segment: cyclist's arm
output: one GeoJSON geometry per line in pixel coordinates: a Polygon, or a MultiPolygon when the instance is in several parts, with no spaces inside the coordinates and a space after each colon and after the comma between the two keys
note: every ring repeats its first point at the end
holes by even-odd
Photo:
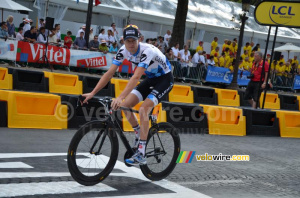
{"type": "Polygon", "coordinates": [[[96,86],[91,93],[94,95],[98,92],[104,87],[105,87],[110,80],[112,78],[118,67],[117,65],[113,64],[112,64],[108,71],[103,75],[99,81],[96,86]]]}
{"type": "Polygon", "coordinates": [[[137,67],[137,68],[134,73],[134,74],[129,81],[127,85],[123,91],[120,95],[119,98],[123,99],[121,100],[125,99],[126,96],[135,88],[141,77],[144,73],[146,69],[142,67],[137,67]]]}

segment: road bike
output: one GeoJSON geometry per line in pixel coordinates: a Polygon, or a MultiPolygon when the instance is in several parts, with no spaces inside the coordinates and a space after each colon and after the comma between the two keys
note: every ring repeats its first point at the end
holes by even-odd
{"type": "MultiPolygon", "coordinates": [[[[72,139],[69,146],[67,158],[67,162],[70,173],[74,180],[83,185],[89,186],[94,185],[102,181],[110,174],[114,167],[118,158],[119,146],[118,134],[126,149],[124,157],[124,163],[128,166],[132,166],[131,164],[127,164],[125,160],[131,157],[135,152],[135,148],[132,148],[129,143],[118,119],[117,118],[120,114],[120,110],[133,112],[134,113],[140,113],[133,109],[122,107],[117,111],[112,111],[110,106],[113,98],[106,97],[94,99],[103,106],[102,117],[94,121],[91,121],[82,126],[75,134],[72,139]]],[[[172,124],[165,122],[157,123],[157,114],[159,113],[152,110],[149,116],[150,124],[151,122],[146,145],[145,156],[147,160],[147,165],[140,165],[140,168],[145,177],[154,181],[160,180],[166,178],[174,169],[176,165],[176,161],[179,155],[181,148],[179,132],[172,124]]],[[[84,101],[82,96],[78,98],[77,106],[81,105],[80,101],[84,101]]]]}

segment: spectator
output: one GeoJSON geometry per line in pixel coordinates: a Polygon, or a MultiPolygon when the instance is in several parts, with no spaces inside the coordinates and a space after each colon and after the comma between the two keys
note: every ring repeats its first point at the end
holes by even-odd
{"type": "MultiPolygon", "coordinates": [[[[230,48],[228,47],[226,47],[224,51],[225,55],[226,56],[230,56],[230,48]]],[[[229,40],[228,42],[230,42],[229,40]]]]}
{"type": "Polygon", "coordinates": [[[69,49],[70,49],[73,42],[72,37],[71,39],[72,32],[70,31],[68,31],[67,34],[64,39],[64,46],[69,49]]]}
{"type": "Polygon", "coordinates": [[[244,61],[240,56],[239,65],[239,70],[244,70],[244,61]]]}
{"type": "Polygon", "coordinates": [[[245,57],[245,60],[243,60],[243,69],[247,71],[250,71],[252,66],[252,64],[249,60],[249,57],[245,57]]]}
{"type": "Polygon", "coordinates": [[[6,22],[2,22],[1,24],[0,33],[0,38],[7,39],[9,35],[8,36],[8,32],[7,23],[6,22]]]}
{"type": "Polygon", "coordinates": [[[57,36],[56,32],[57,34],[56,30],[57,32],[56,28],[54,28],[50,31],[49,38],[48,39],[49,43],[56,44],[58,40],[57,37],[57,36]]]}
{"type": "Polygon", "coordinates": [[[29,30],[31,29],[30,23],[30,19],[25,19],[24,22],[23,32],[24,34],[29,30]]]}
{"type": "Polygon", "coordinates": [[[269,54],[267,54],[267,60],[269,65],[270,65],[270,61],[271,55],[269,54]]]}
{"type": "Polygon", "coordinates": [[[107,42],[104,40],[102,40],[100,45],[99,48],[100,52],[103,52],[105,55],[109,50],[109,48],[107,46],[107,42]]]}
{"type": "Polygon", "coordinates": [[[25,19],[27,18],[23,18],[23,21],[20,23],[19,28],[22,27],[23,28],[25,24],[25,19]]]}
{"type": "Polygon", "coordinates": [[[215,54],[216,53],[217,53],[217,57],[219,57],[220,56],[219,51],[219,47],[216,47],[215,49],[211,51],[210,55],[214,56],[215,54]]]}
{"type": "Polygon", "coordinates": [[[188,45],[184,45],[182,50],[179,51],[179,52],[182,58],[182,56],[185,56],[185,61],[187,59],[186,56],[187,56],[189,60],[191,60],[191,56],[190,52],[188,48],[188,45]]]}
{"type": "Polygon", "coordinates": [[[31,29],[25,32],[24,35],[25,40],[33,43],[36,42],[37,38],[37,34],[36,33],[37,31],[35,26],[32,26],[31,29]]]}
{"type": "Polygon", "coordinates": [[[173,61],[175,57],[172,49],[170,47],[167,51],[166,56],[169,61],[173,61]]]}
{"type": "Polygon", "coordinates": [[[112,43],[116,42],[115,41],[115,37],[114,39],[113,33],[111,29],[110,29],[106,32],[108,33],[105,38],[106,42],[107,42],[107,46],[110,47],[112,43]]]}
{"type": "MultiPolygon", "coordinates": [[[[253,52],[260,51],[260,44],[256,44],[256,45],[252,50],[253,52]]],[[[252,41],[251,45],[253,43],[252,41]]]]}
{"type": "Polygon", "coordinates": [[[41,27],[39,31],[38,37],[37,38],[37,42],[45,44],[47,43],[47,37],[45,35],[45,28],[43,27],[41,27]]]}
{"type": "Polygon", "coordinates": [[[200,56],[200,64],[202,64],[206,65],[207,61],[205,60],[207,59],[206,56],[206,51],[203,51],[201,55],[200,56]]]}
{"type": "Polygon", "coordinates": [[[16,40],[19,41],[24,40],[23,33],[23,29],[24,28],[20,27],[18,28],[18,32],[16,36],[16,40]]]}
{"type": "Polygon", "coordinates": [[[13,37],[17,36],[15,34],[15,26],[13,22],[14,19],[13,16],[9,15],[7,19],[7,21],[8,33],[9,37],[13,37]]]}
{"type": "Polygon", "coordinates": [[[114,23],[112,23],[110,29],[112,32],[113,38],[114,36],[115,41],[116,41],[120,40],[117,38],[119,38],[118,31],[116,29],[116,24],[114,23]]]}
{"type": "Polygon", "coordinates": [[[297,60],[297,56],[294,56],[293,60],[292,58],[292,64],[294,64],[295,62],[296,66],[295,67],[297,68],[299,64],[299,61],[297,60]]]}
{"type": "Polygon", "coordinates": [[[218,63],[219,67],[225,67],[225,55],[226,57],[225,52],[222,52],[221,56],[219,58],[218,63]]]}
{"type": "Polygon", "coordinates": [[[171,38],[171,31],[169,30],[167,30],[167,32],[164,36],[164,40],[167,44],[167,46],[171,38]]]}
{"type": "Polygon", "coordinates": [[[179,43],[175,43],[175,47],[172,47],[172,49],[174,56],[174,61],[179,61],[180,59],[179,47],[179,43]]]}
{"type": "Polygon", "coordinates": [[[244,52],[241,56],[244,61],[245,59],[245,57],[249,57],[248,50],[244,50],[244,52]]]}
{"type": "Polygon", "coordinates": [[[199,51],[194,54],[192,59],[193,67],[197,67],[197,65],[203,63],[200,57],[201,57],[202,51],[199,50],[199,51]]]}
{"type": "Polygon", "coordinates": [[[224,44],[222,46],[222,52],[225,51],[225,48],[229,47],[227,43],[228,43],[228,39],[224,39],[224,44]]]}
{"type": "Polygon", "coordinates": [[[196,49],[196,52],[201,51],[203,51],[203,41],[199,41],[199,44],[196,49]]]}
{"type": "Polygon", "coordinates": [[[229,68],[232,62],[231,60],[231,56],[233,56],[233,53],[231,52],[229,52],[229,56],[228,54],[227,56],[225,51],[225,61],[224,65],[226,65],[223,67],[228,68],[229,68]]]}
{"type": "Polygon", "coordinates": [[[274,71],[275,71],[276,68],[279,67],[277,60],[273,60],[273,63],[271,65],[271,70],[274,71]]]}
{"type": "Polygon", "coordinates": [[[284,65],[285,63],[284,55],[281,55],[279,60],[278,63],[282,62],[284,65]]]}
{"type": "Polygon", "coordinates": [[[284,62],[279,62],[279,64],[276,68],[275,71],[276,77],[276,81],[275,81],[277,86],[283,86],[284,84],[284,79],[283,77],[285,76],[283,76],[285,72],[285,67],[283,63],[284,62]]]}
{"type": "Polygon", "coordinates": [[[146,41],[146,43],[151,44],[152,44],[152,39],[151,38],[147,38],[146,41]]]}
{"type": "Polygon", "coordinates": [[[249,60],[251,64],[254,62],[254,52],[252,52],[249,57],[249,60]]]}
{"type": "Polygon", "coordinates": [[[188,65],[191,60],[190,50],[189,52],[188,47],[188,45],[184,45],[184,49],[180,50],[181,62],[181,68],[183,79],[182,83],[183,82],[185,82],[185,78],[187,75],[188,69],[188,65]]]}
{"type": "Polygon", "coordinates": [[[120,38],[119,44],[118,42],[118,46],[119,50],[124,44],[124,40],[122,35],[120,38]]]}
{"type": "Polygon", "coordinates": [[[166,51],[167,50],[167,46],[166,42],[165,42],[163,37],[161,36],[157,37],[159,38],[158,44],[158,48],[164,55],[166,51]]]}
{"type": "Polygon", "coordinates": [[[263,59],[263,54],[260,52],[255,52],[254,59],[254,63],[253,63],[251,71],[252,77],[249,83],[248,84],[245,95],[245,100],[249,100],[250,105],[251,103],[252,108],[257,108],[258,101],[260,97],[261,92],[266,88],[268,73],[269,66],[267,61],[263,64],[265,64],[264,71],[262,71],[263,59]],[[263,82],[261,86],[259,88],[261,77],[263,82]]]}
{"type": "Polygon", "coordinates": [[[210,66],[215,66],[214,57],[215,56],[210,55],[209,59],[207,61],[207,65],[210,66]]]}
{"type": "Polygon", "coordinates": [[[144,35],[140,34],[139,37],[139,42],[143,42],[144,40],[144,35]]]}
{"type": "Polygon", "coordinates": [[[219,59],[220,55],[219,57],[217,52],[216,54],[215,52],[214,57],[215,66],[219,66],[219,59]]]}
{"type": "Polygon", "coordinates": [[[211,51],[215,50],[216,48],[217,46],[218,48],[218,37],[214,37],[214,39],[211,44],[211,51]]]}
{"type": "MultiPolygon", "coordinates": [[[[94,38],[93,28],[92,27],[90,28],[89,41],[92,41],[94,38]]],[[[97,37],[98,39],[98,36],[97,37]]],[[[97,49],[98,49],[98,48],[97,47],[97,49]]]]}
{"type": "Polygon", "coordinates": [[[57,41],[57,42],[61,42],[61,35],[60,28],[60,24],[55,24],[56,35],[57,41]]]}
{"type": "Polygon", "coordinates": [[[251,42],[249,48],[250,49],[248,50],[250,55],[252,53],[253,45],[254,47],[254,42],[251,42]]]}
{"type": "MultiPolygon", "coordinates": [[[[82,31],[83,32],[85,36],[85,31],[86,27],[84,24],[79,30],[77,33],[76,38],[79,37],[80,37],[82,31]]],[[[83,35],[83,37],[84,37],[84,36],[83,35]]]]}
{"type": "Polygon", "coordinates": [[[243,46],[243,51],[247,51],[246,50],[248,51],[248,57],[250,53],[251,55],[252,48],[253,47],[251,47],[249,42],[248,41],[244,47],[243,46]]]}
{"type": "Polygon", "coordinates": [[[45,26],[44,19],[42,18],[39,19],[38,29],[40,29],[40,28],[45,26]]]}
{"type": "Polygon", "coordinates": [[[99,36],[98,34],[98,39],[99,43],[103,40],[105,40],[105,29],[101,29],[100,32],[99,36]]]}
{"type": "Polygon", "coordinates": [[[92,39],[89,43],[89,49],[92,51],[98,51],[99,47],[99,44],[98,37],[96,34],[93,39],[93,41],[92,39]]]}
{"type": "Polygon", "coordinates": [[[238,53],[237,52],[237,44],[234,40],[231,44],[230,49],[230,51],[234,54],[238,53]]]}
{"type": "Polygon", "coordinates": [[[88,48],[86,46],[86,40],[84,38],[84,32],[80,32],[80,37],[77,37],[75,40],[73,44],[74,48],[79,49],[84,49],[88,48]]]}
{"type": "Polygon", "coordinates": [[[117,43],[116,42],[114,43],[110,46],[109,51],[111,53],[116,54],[118,51],[117,43]]]}

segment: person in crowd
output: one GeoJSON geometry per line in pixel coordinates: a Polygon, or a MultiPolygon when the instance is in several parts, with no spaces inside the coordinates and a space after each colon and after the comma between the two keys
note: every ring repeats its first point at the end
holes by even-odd
{"type": "Polygon", "coordinates": [[[199,44],[196,48],[196,52],[200,51],[203,52],[203,41],[199,41],[199,44]]]}
{"type": "Polygon", "coordinates": [[[229,52],[228,56],[225,50],[225,61],[224,66],[225,68],[229,68],[232,62],[231,60],[231,56],[234,54],[231,52],[229,52]]]}
{"type": "Polygon", "coordinates": [[[24,21],[23,33],[25,34],[27,31],[31,29],[30,23],[30,19],[27,19],[27,17],[24,21]]]}
{"type": "Polygon", "coordinates": [[[114,43],[110,46],[109,51],[110,53],[115,54],[118,52],[118,47],[116,42],[114,43]]]}
{"type": "Polygon", "coordinates": [[[249,71],[250,71],[252,67],[252,63],[249,61],[249,57],[245,57],[245,60],[243,60],[243,66],[244,70],[249,71]]]}
{"type": "Polygon", "coordinates": [[[67,34],[64,39],[64,46],[69,49],[70,49],[73,42],[72,37],[71,39],[72,32],[70,31],[68,31],[67,34]]]}
{"type": "Polygon", "coordinates": [[[23,28],[25,24],[25,19],[27,18],[23,18],[21,24],[20,22],[19,28],[22,27],[23,28]]]}
{"type": "Polygon", "coordinates": [[[60,24],[55,24],[55,27],[54,25],[56,32],[57,42],[61,42],[61,35],[60,28],[60,24]]]}
{"type": "Polygon", "coordinates": [[[271,55],[269,54],[267,54],[267,60],[269,65],[270,65],[270,61],[271,55]]]}
{"type": "Polygon", "coordinates": [[[114,39],[113,33],[111,29],[110,28],[107,32],[107,36],[106,34],[105,39],[107,43],[107,47],[110,47],[112,43],[116,42],[115,37],[114,39]]]}
{"type": "MultiPolygon", "coordinates": [[[[226,56],[230,56],[230,48],[228,47],[226,47],[224,51],[225,55],[226,56]]],[[[228,43],[230,42],[229,40],[228,43]]]]}
{"type": "Polygon", "coordinates": [[[195,53],[192,58],[193,67],[197,67],[198,64],[201,64],[200,55],[201,57],[202,51],[199,51],[195,53]]]}
{"type": "Polygon", "coordinates": [[[99,51],[105,53],[103,54],[107,54],[109,50],[108,46],[107,48],[107,44],[106,40],[102,40],[99,47],[99,51]]]}
{"type": "MultiPolygon", "coordinates": [[[[255,44],[257,45],[253,48],[252,49],[253,52],[260,51],[260,44],[255,44]]],[[[253,43],[253,42],[252,41],[252,43],[253,43]]]]}
{"type": "Polygon", "coordinates": [[[124,41],[123,36],[121,36],[119,42],[118,41],[118,46],[119,50],[124,44],[124,41]]]}
{"type": "Polygon", "coordinates": [[[101,29],[99,35],[98,36],[98,40],[100,44],[102,40],[105,40],[105,29],[101,29]]]}
{"type": "Polygon", "coordinates": [[[249,55],[249,60],[251,63],[251,65],[254,61],[254,52],[251,52],[250,57],[249,55]]]}
{"type": "Polygon", "coordinates": [[[171,31],[169,30],[167,30],[166,34],[164,36],[164,40],[167,44],[167,46],[171,38],[171,31]]]}
{"type": "Polygon", "coordinates": [[[215,66],[219,66],[219,59],[220,55],[219,57],[217,52],[216,54],[215,52],[214,57],[215,66]]]}
{"type": "Polygon", "coordinates": [[[116,41],[120,40],[117,38],[119,38],[119,34],[116,28],[116,24],[114,23],[112,23],[110,29],[112,31],[112,35],[114,36],[115,41],[116,41]]]}
{"type": "Polygon", "coordinates": [[[244,47],[243,46],[243,51],[247,50],[248,52],[248,54],[251,54],[249,52],[253,50],[252,49],[249,42],[248,41],[244,47]],[[250,51],[250,49],[251,49],[251,50],[250,51]]]}
{"type": "Polygon", "coordinates": [[[35,26],[32,26],[31,29],[25,32],[24,35],[25,40],[29,42],[35,43],[37,39],[37,35],[36,33],[37,31],[35,26]]]}
{"type": "Polygon", "coordinates": [[[9,37],[13,37],[17,36],[15,34],[15,26],[13,22],[14,19],[12,15],[9,15],[6,21],[7,22],[8,32],[9,37]]]}
{"type": "Polygon", "coordinates": [[[183,81],[181,82],[185,82],[185,78],[187,75],[188,69],[188,65],[191,60],[190,50],[189,52],[188,47],[188,45],[184,45],[184,48],[181,50],[180,51],[181,60],[180,58],[181,65],[181,69],[183,77],[183,81]]]}
{"type": "MultiPolygon", "coordinates": [[[[93,28],[92,27],[90,28],[89,41],[92,41],[94,38],[93,28]]],[[[98,39],[98,36],[97,37],[98,39]]]]}
{"type": "Polygon", "coordinates": [[[166,56],[169,61],[173,61],[175,57],[172,49],[170,47],[167,51],[166,56]]]}
{"type": "Polygon", "coordinates": [[[210,66],[215,66],[214,57],[215,56],[210,55],[209,59],[207,61],[207,65],[210,66]]]}
{"type": "Polygon", "coordinates": [[[7,39],[9,35],[8,34],[8,30],[7,23],[6,22],[2,22],[1,24],[0,33],[0,38],[5,39],[7,39]]]}
{"type": "Polygon", "coordinates": [[[211,51],[215,50],[218,46],[218,37],[214,37],[214,39],[211,43],[211,51]]]}
{"type": "Polygon", "coordinates": [[[98,51],[99,49],[99,44],[98,37],[96,34],[93,39],[93,41],[92,39],[89,43],[89,49],[92,51],[98,51]]]}
{"type": "Polygon", "coordinates": [[[231,44],[230,49],[230,51],[234,54],[238,53],[237,52],[237,44],[234,40],[231,44]]]}
{"type": "Polygon", "coordinates": [[[76,39],[78,37],[80,37],[82,31],[84,34],[83,36],[84,38],[86,26],[84,24],[78,31],[76,35],[76,39]]]}
{"type": "Polygon", "coordinates": [[[52,44],[54,44],[58,43],[57,35],[56,32],[57,34],[56,30],[57,32],[56,28],[54,28],[50,31],[49,35],[48,42],[52,44]]]}
{"type": "Polygon", "coordinates": [[[38,29],[40,29],[40,28],[45,26],[44,20],[45,19],[41,18],[40,17],[38,25],[38,29]]]}
{"type": "Polygon", "coordinates": [[[240,56],[239,65],[239,70],[245,71],[244,70],[244,61],[240,56]]]}
{"type": "Polygon", "coordinates": [[[285,63],[284,55],[281,55],[279,61],[278,60],[279,64],[281,61],[284,65],[285,63]]]}
{"type": "Polygon", "coordinates": [[[295,57],[293,58],[291,64],[295,64],[294,63],[296,64],[296,69],[298,67],[299,63],[298,59],[297,61],[297,56],[293,56],[295,57]]]}
{"type": "Polygon", "coordinates": [[[158,48],[164,55],[167,49],[167,43],[165,42],[163,37],[161,36],[159,36],[158,39],[158,48]]]}
{"type": "Polygon", "coordinates": [[[221,49],[217,46],[214,50],[211,51],[210,55],[214,56],[215,54],[216,53],[217,53],[217,57],[221,56],[220,55],[219,50],[221,49]]]}
{"type": "Polygon", "coordinates": [[[249,57],[248,50],[244,50],[244,52],[241,56],[244,61],[246,57],[249,57]]]}
{"type": "Polygon", "coordinates": [[[73,45],[75,49],[87,49],[86,39],[85,41],[84,36],[84,32],[80,32],[80,37],[77,37],[74,42],[73,45]]]}
{"type": "Polygon", "coordinates": [[[39,31],[38,37],[37,38],[37,42],[45,44],[47,43],[47,37],[45,35],[45,27],[41,27],[39,31]]]}
{"type": "Polygon", "coordinates": [[[249,48],[250,49],[248,50],[250,55],[252,52],[253,47],[254,49],[254,42],[251,42],[249,48]]]}
{"type": "Polygon", "coordinates": [[[21,27],[18,28],[18,33],[16,35],[16,39],[17,41],[21,41],[24,40],[23,32],[23,28],[21,27]]]}
{"type": "Polygon", "coordinates": [[[276,67],[275,71],[276,77],[276,85],[279,86],[283,86],[284,84],[284,80],[285,66],[283,62],[279,62],[278,64],[280,64],[276,67]]]}
{"type": "Polygon", "coordinates": [[[228,39],[224,39],[224,42],[222,46],[222,52],[226,51],[225,50],[225,48],[229,47],[227,43],[228,43],[228,39]]]}
{"type": "Polygon", "coordinates": [[[222,52],[221,56],[219,57],[218,62],[219,67],[225,67],[225,56],[226,58],[225,52],[222,52]]]}
{"type": "Polygon", "coordinates": [[[262,75],[263,71],[262,72],[263,60],[263,55],[260,51],[256,51],[254,55],[254,60],[251,71],[252,77],[250,80],[246,89],[245,96],[244,100],[249,100],[250,105],[251,103],[252,108],[257,108],[261,92],[262,92],[262,90],[266,88],[267,82],[268,72],[269,66],[267,60],[265,63],[264,72],[263,76],[260,75],[262,75]],[[259,88],[261,76],[262,77],[262,81],[261,88],[260,86],[259,88]]]}
{"type": "Polygon", "coordinates": [[[146,43],[151,44],[152,44],[152,39],[151,38],[147,38],[146,41],[146,43]]]}
{"type": "Polygon", "coordinates": [[[180,59],[179,47],[179,43],[175,43],[175,45],[176,46],[172,47],[172,49],[174,56],[174,61],[179,61],[180,59]]]}

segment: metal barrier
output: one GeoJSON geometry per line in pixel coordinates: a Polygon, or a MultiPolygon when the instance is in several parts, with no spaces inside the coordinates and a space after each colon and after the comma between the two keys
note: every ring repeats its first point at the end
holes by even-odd
{"type": "Polygon", "coordinates": [[[172,70],[174,78],[178,81],[187,80],[192,81],[196,83],[202,83],[203,74],[204,70],[204,65],[200,65],[199,63],[196,67],[192,67],[186,66],[188,67],[182,67],[181,63],[178,61],[170,61],[170,62],[172,66],[172,70]]]}

